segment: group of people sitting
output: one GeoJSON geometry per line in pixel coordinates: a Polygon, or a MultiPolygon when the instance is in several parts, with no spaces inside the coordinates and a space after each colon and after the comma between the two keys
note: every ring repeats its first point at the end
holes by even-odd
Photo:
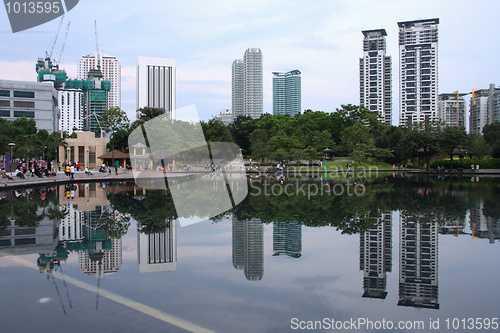
{"type": "Polygon", "coordinates": [[[8,174],[3,167],[0,171],[2,178],[13,179],[15,178],[11,176],[13,176],[24,179],[28,177],[34,177],[36,176],[40,178],[47,177],[53,177],[57,175],[56,169],[51,167],[52,165],[51,163],[47,164],[43,161],[39,162],[35,162],[29,161],[28,163],[24,162],[18,165],[17,168],[8,174]]]}

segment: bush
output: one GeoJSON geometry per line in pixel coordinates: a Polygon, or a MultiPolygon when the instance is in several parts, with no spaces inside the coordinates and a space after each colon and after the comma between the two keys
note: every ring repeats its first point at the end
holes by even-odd
{"type": "MultiPolygon", "coordinates": [[[[455,169],[461,168],[464,169],[470,169],[472,164],[474,164],[474,166],[479,165],[481,169],[500,169],[500,158],[494,159],[496,158],[475,158],[477,157],[471,159],[467,158],[457,160],[453,160],[451,163],[452,168],[455,169]]],[[[443,166],[446,168],[450,167],[450,159],[441,159],[443,160],[438,160],[431,162],[430,166],[433,170],[439,166],[443,166]]]]}

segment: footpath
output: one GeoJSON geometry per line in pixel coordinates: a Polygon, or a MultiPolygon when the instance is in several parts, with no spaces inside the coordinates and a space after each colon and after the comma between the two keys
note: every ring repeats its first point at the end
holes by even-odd
{"type": "MultiPolygon", "coordinates": [[[[120,169],[117,176],[113,171],[112,173],[92,172],[92,175],[88,175],[83,171],[74,172],[74,180],[69,180],[64,172],[57,172],[56,176],[40,178],[36,176],[32,177],[27,177],[24,179],[13,176],[13,179],[4,178],[0,178],[0,189],[11,188],[31,187],[50,186],[86,182],[112,182],[116,181],[121,182],[130,181],[134,181],[134,177],[132,171],[121,170],[120,169]]],[[[146,175],[150,178],[162,178],[166,176],[159,172],[151,171],[146,175]]],[[[184,176],[188,173],[178,172],[171,176],[184,176]]]]}

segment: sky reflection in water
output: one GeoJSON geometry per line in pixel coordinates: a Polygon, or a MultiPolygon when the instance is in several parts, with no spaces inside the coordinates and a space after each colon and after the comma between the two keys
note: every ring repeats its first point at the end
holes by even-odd
{"type": "MultiPolygon", "coordinates": [[[[5,314],[3,328],[21,331],[36,327],[50,316],[59,330],[86,331],[98,327],[105,329],[118,328],[125,331],[162,329],[168,326],[160,320],[137,312],[133,304],[142,304],[209,329],[222,332],[290,332],[292,320],[354,319],[423,321],[427,330],[430,319],[440,319],[441,331],[447,318],[492,318],[498,315],[496,304],[498,292],[496,287],[500,270],[495,264],[500,236],[499,179],[472,179],[439,180],[432,178],[388,178],[367,182],[364,196],[307,195],[281,196],[251,195],[231,212],[192,226],[181,228],[175,222],[176,214],[169,195],[164,191],[145,191],[130,184],[82,184],[75,188],[51,188],[3,192],[0,203],[2,226],[0,267],[2,273],[0,311],[5,314]],[[106,292],[123,297],[123,302],[108,299],[106,292]]],[[[275,180],[253,179],[251,189],[272,185],[275,180]]]]}

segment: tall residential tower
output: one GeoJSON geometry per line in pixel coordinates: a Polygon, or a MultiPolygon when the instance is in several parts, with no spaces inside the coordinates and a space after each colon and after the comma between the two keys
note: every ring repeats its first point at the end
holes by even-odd
{"type": "Polygon", "coordinates": [[[500,121],[500,88],[495,88],[495,84],[490,84],[489,89],[473,89],[470,105],[470,120],[469,124],[470,128],[470,133],[481,135],[483,127],[486,125],[496,121],[500,121]]]}
{"type": "Polygon", "coordinates": [[[402,22],[398,22],[399,30],[399,48],[400,62],[399,66],[400,98],[400,115],[399,126],[412,127],[413,123],[438,120],[438,31],[439,18],[402,22]]]}
{"type": "Polygon", "coordinates": [[[371,111],[378,114],[381,121],[387,125],[391,125],[392,119],[392,86],[391,57],[386,55],[386,38],[387,34],[385,29],[379,29],[377,30],[368,30],[362,31],[364,36],[363,43],[363,56],[360,60],[359,66],[360,70],[360,104],[366,107],[371,111]]]}
{"type": "Polygon", "coordinates": [[[263,76],[262,53],[260,49],[256,48],[250,48],[245,51],[243,60],[238,59],[233,62],[232,69],[232,104],[233,114],[235,118],[241,115],[249,116],[255,119],[260,117],[263,113],[263,76]]]}
{"type": "Polygon", "coordinates": [[[277,114],[294,116],[301,113],[301,72],[298,70],[293,70],[288,72],[273,72],[273,114],[277,116],[277,114]]]}
{"type": "Polygon", "coordinates": [[[97,53],[83,56],[78,62],[77,71],[78,80],[86,79],[90,70],[95,69],[100,69],[103,75],[103,79],[110,81],[111,84],[108,99],[108,108],[115,106],[121,107],[121,65],[115,56],[105,55],[101,52],[95,52],[97,53]]]}

